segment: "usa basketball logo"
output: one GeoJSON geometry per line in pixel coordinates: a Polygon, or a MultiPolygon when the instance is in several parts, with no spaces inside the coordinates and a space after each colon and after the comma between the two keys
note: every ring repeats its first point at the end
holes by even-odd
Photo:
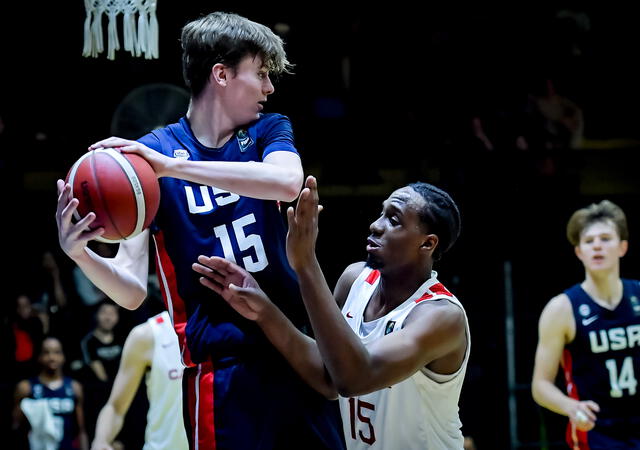
{"type": "Polygon", "coordinates": [[[173,154],[174,158],[187,160],[188,159],[190,158],[189,152],[187,150],[183,149],[175,149],[173,152],[173,154]]]}
{"type": "Polygon", "coordinates": [[[590,315],[591,311],[589,305],[585,304],[581,304],[578,310],[580,315],[584,317],[586,317],[590,315]]]}

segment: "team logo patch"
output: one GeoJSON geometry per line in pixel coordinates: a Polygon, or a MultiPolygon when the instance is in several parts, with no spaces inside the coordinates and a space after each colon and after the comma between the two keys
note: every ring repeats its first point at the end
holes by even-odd
{"type": "Polygon", "coordinates": [[[640,302],[637,296],[631,296],[630,299],[632,306],[634,312],[636,316],[640,315],[640,302]]]}
{"type": "Polygon", "coordinates": [[[175,149],[173,152],[174,158],[183,159],[189,159],[190,157],[189,153],[187,150],[181,149],[175,149]]]}
{"type": "Polygon", "coordinates": [[[589,306],[590,305],[585,304],[581,304],[578,310],[580,315],[584,317],[590,316],[591,310],[589,306]]]}
{"type": "Polygon", "coordinates": [[[385,334],[386,335],[392,332],[395,326],[396,322],[394,321],[389,321],[386,326],[384,335],[385,334]]]}
{"type": "Polygon", "coordinates": [[[246,130],[239,130],[236,136],[241,152],[245,152],[254,142],[253,141],[249,135],[246,130]]]}

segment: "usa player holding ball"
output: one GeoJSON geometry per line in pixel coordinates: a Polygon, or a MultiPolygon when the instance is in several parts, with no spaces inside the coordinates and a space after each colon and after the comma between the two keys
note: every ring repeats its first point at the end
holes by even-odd
{"type": "MultiPolygon", "coordinates": [[[[188,114],[178,122],[133,141],[113,137],[93,144],[90,148],[113,147],[143,155],[160,178],[161,204],[152,228],[158,273],[166,304],[180,340],[185,364],[184,383],[189,414],[184,420],[193,449],[268,449],[285,447],[287,443],[304,440],[306,448],[344,448],[337,406],[306,386],[267,341],[257,325],[240,317],[226,304],[201,285],[191,267],[199,254],[216,255],[239,264],[256,276],[299,330],[310,330],[294,273],[285,255],[285,227],[277,202],[291,202],[298,196],[304,175],[288,118],[278,114],[261,114],[265,101],[275,91],[269,74],[286,72],[289,66],[281,39],[264,26],[234,14],[213,13],[187,24],[182,30],[183,72],[192,95],[188,114]]],[[[137,308],[146,297],[150,231],[123,242],[114,260],[101,258],[86,247],[87,241],[100,235],[101,230],[85,231],[93,217],[89,215],[75,225],[70,219],[78,201],[69,196],[69,186],[60,181],[57,217],[61,247],[96,285],[124,308],[137,308]]]]}
{"type": "Polygon", "coordinates": [[[620,260],[628,250],[628,229],[624,212],[610,201],[605,200],[574,212],[568,223],[566,234],[585,270],[585,280],[550,300],[543,310],[539,322],[539,339],[536,354],[532,386],[533,399],[544,408],[569,417],[566,438],[571,449],[640,449],[640,418],[637,380],[640,373],[640,282],[620,278],[620,260]],[[567,392],[566,396],[554,383],[559,366],[563,368],[567,392]]]}

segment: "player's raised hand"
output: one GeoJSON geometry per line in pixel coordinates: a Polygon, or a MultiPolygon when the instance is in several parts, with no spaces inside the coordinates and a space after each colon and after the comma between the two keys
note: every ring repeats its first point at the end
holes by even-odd
{"type": "Polygon", "coordinates": [[[301,268],[315,257],[315,248],[318,232],[318,216],[323,207],[319,203],[319,198],[317,186],[317,180],[312,175],[306,178],[305,186],[300,195],[295,210],[291,207],[287,209],[288,226],[289,226],[286,243],[287,255],[290,264],[295,271],[301,268]]]}
{"type": "Polygon", "coordinates": [[[89,150],[96,150],[102,148],[113,148],[126,153],[135,153],[147,160],[158,177],[167,176],[170,164],[174,162],[173,158],[165,156],[159,152],[153,150],[137,141],[129,140],[117,137],[111,137],[97,142],[89,146],[89,150]]]}
{"type": "Polygon", "coordinates": [[[227,260],[216,256],[210,257],[200,255],[197,262],[192,265],[193,270],[202,275],[200,283],[217,293],[235,309],[242,316],[250,320],[259,321],[265,309],[271,305],[271,301],[261,289],[256,280],[246,270],[227,260]]]}
{"type": "Polygon", "coordinates": [[[59,242],[62,249],[70,258],[75,259],[81,256],[84,252],[88,242],[103,234],[104,228],[101,227],[94,230],[89,229],[90,224],[97,218],[93,212],[88,213],[87,215],[76,223],[72,222],[73,215],[79,203],[77,199],[72,197],[71,192],[71,186],[62,180],[57,180],[58,197],[56,215],[59,242]]]}

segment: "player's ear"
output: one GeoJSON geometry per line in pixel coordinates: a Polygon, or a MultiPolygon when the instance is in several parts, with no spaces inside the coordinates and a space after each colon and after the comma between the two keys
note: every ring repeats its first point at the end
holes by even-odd
{"type": "Polygon", "coordinates": [[[217,63],[211,68],[210,81],[222,86],[226,86],[228,79],[230,76],[230,69],[225,65],[221,63],[217,63]]]}
{"type": "Polygon", "coordinates": [[[428,234],[426,235],[425,235],[424,239],[420,247],[422,251],[423,250],[431,252],[435,249],[438,244],[439,240],[437,235],[433,234],[428,234]]]}
{"type": "Polygon", "coordinates": [[[626,240],[622,240],[621,239],[619,248],[620,248],[619,256],[622,257],[625,255],[628,250],[628,241],[626,240]]]}

